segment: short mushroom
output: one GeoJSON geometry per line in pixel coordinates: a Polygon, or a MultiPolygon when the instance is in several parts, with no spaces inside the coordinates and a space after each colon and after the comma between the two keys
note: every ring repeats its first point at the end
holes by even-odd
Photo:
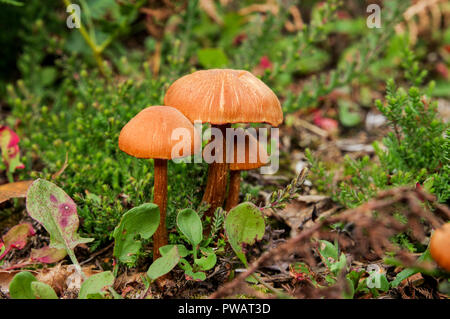
{"type": "Polygon", "coordinates": [[[450,272],[450,223],[446,223],[440,228],[436,230],[433,234],[430,241],[430,252],[432,257],[440,267],[450,272]]]}
{"type": "Polygon", "coordinates": [[[152,106],[141,111],[122,128],[119,138],[119,148],[126,153],[137,158],[154,158],[154,203],[158,205],[160,210],[160,224],[154,236],[153,257],[155,261],[160,255],[159,248],[168,244],[168,237],[165,220],[166,218],[167,196],[167,160],[189,156],[200,150],[201,142],[195,143],[194,141],[200,137],[192,124],[181,112],[174,108],[169,106],[152,106]],[[172,133],[177,129],[182,129],[189,133],[188,139],[184,139],[181,141],[172,139],[172,133]],[[172,150],[175,145],[185,152],[184,154],[172,154],[172,150]]]}
{"type": "Polygon", "coordinates": [[[259,168],[267,164],[269,159],[266,151],[254,136],[241,129],[234,130],[237,138],[237,142],[233,144],[234,150],[233,155],[234,159],[228,159],[230,171],[230,178],[227,201],[226,202],[226,210],[228,211],[237,205],[239,201],[240,186],[241,178],[241,171],[251,170],[259,168]]]}
{"type": "MultiPolygon", "coordinates": [[[[180,78],[169,87],[163,102],[178,109],[193,122],[197,121],[208,123],[222,131],[223,139],[223,145],[225,145],[226,131],[233,123],[267,123],[277,127],[282,122],[283,118],[280,102],[272,90],[264,83],[248,71],[228,69],[213,69],[198,71],[180,78]]],[[[222,206],[225,198],[228,169],[225,150],[222,163],[212,162],[209,167],[208,176],[203,201],[211,205],[205,215],[210,217],[218,207],[222,206]]]]}

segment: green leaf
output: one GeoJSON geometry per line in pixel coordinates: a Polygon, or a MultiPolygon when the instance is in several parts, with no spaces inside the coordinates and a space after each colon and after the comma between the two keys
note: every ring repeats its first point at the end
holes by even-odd
{"type": "Polygon", "coordinates": [[[350,278],[346,277],[346,279],[348,291],[346,290],[344,290],[343,295],[344,299],[353,299],[355,292],[355,290],[353,282],[350,278]]]}
{"type": "Polygon", "coordinates": [[[120,262],[132,264],[136,262],[136,255],[141,248],[142,244],[142,240],[135,240],[138,235],[143,239],[149,239],[158,228],[160,220],[160,214],[158,206],[152,203],[146,203],[130,210],[123,215],[119,224],[115,229],[113,235],[115,242],[113,254],[120,262]]]}
{"type": "Polygon", "coordinates": [[[197,51],[197,55],[199,62],[203,67],[208,68],[218,68],[226,66],[228,63],[228,59],[226,55],[222,49],[218,48],[204,48],[206,49],[201,49],[197,51]]]}
{"type": "Polygon", "coordinates": [[[9,286],[10,297],[13,299],[37,299],[30,285],[37,280],[31,273],[24,271],[15,275],[11,282],[9,286]]]}
{"type": "Polygon", "coordinates": [[[179,254],[181,258],[188,256],[190,252],[184,245],[166,245],[164,246],[159,248],[159,250],[162,256],[166,255],[172,248],[176,246],[178,249],[179,254]]]}
{"type": "Polygon", "coordinates": [[[265,231],[265,223],[261,212],[255,205],[249,202],[244,202],[229,211],[225,219],[225,223],[224,225],[227,236],[231,246],[240,260],[247,266],[247,261],[243,249],[243,245],[246,244],[250,245],[254,244],[256,240],[261,240],[265,231]]]}
{"type": "Polygon", "coordinates": [[[206,271],[212,269],[215,265],[217,261],[217,259],[216,255],[212,249],[213,248],[201,248],[201,252],[205,254],[206,257],[202,257],[194,260],[194,263],[198,266],[200,270],[206,271]]]}
{"type": "Polygon", "coordinates": [[[10,0],[0,0],[0,3],[3,3],[15,6],[23,6],[23,3],[18,1],[10,0]]]}
{"type": "Polygon", "coordinates": [[[358,105],[352,102],[351,102],[344,100],[339,100],[338,104],[339,108],[339,119],[343,126],[350,127],[356,126],[357,125],[361,122],[361,118],[360,114],[356,112],[357,109],[358,111],[358,105]],[[355,110],[355,111],[352,111],[352,109],[355,110]]]}
{"type": "Polygon", "coordinates": [[[319,243],[319,252],[323,259],[326,259],[326,262],[329,262],[329,258],[332,258],[335,262],[338,258],[338,247],[332,243],[329,242],[324,240],[320,240],[319,243]]]}
{"type": "Polygon", "coordinates": [[[147,272],[147,275],[153,280],[166,274],[172,270],[176,266],[180,260],[180,256],[178,250],[178,249],[175,245],[167,254],[159,258],[152,263],[147,272]]]}
{"type": "MultiPolygon", "coordinates": [[[[398,273],[394,280],[390,283],[392,288],[393,287],[398,287],[399,284],[404,280],[417,273],[421,272],[421,268],[419,267],[411,267],[405,269],[398,273]]],[[[427,248],[427,250],[417,259],[417,263],[419,264],[425,261],[430,261],[431,257],[429,248],[427,248]]]]}
{"type": "Polygon", "coordinates": [[[77,231],[79,223],[76,204],[63,190],[52,183],[42,179],[38,179],[31,184],[28,190],[26,202],[27,210],[30,216],[42,224],[50,235],[50,247],[58,249],[64,249],[69,253],[79,244],[91,242],[93,238],[82,238],[78,235],[77,231]]]}
{"type": "Polygon", "coordinates": [[[32,291],[38,300],[39,299],[58,299],[58,298],[55,292],[52,287],[44,283],[38,281],[35,281],[31,282],[31,287],[32,291]]]}
{"type": "Polygon", "coordinates": [[[92,295],[100,294],[103,298],[104,294],[104,288],[113,285],[114,281],[114,277],[111,271],[106,271],[93,275],[85,280],[81,286],[79,294],[78,299],[88,299],[92,298],[92,295]]]}
{"type": "Polygon", "coordinates": [[[194,272],[191,270],[186,270],[185,272],[185,276],[186,280],[201,281],[207,280],[206,279],[206,275],[205,273],[200,271],[198,272],[194,272]]]}
{"type": "Polygon", "coordinates": [[[346,269],[347,263],[346,257],[344,253],[341,253],[341,255],[338,261],[331,264],[330,270],[333,274],[337,276],[342,270],[346,269]]]}
{"type": "Polygon", "coordinates": [[[193,246],[197,246],[202,241],[203,237],[203,232],[202,223],[199,216],[194,210],[188,208],[179,212],[177,218],[177,224],[180,230],[193,246]]]}

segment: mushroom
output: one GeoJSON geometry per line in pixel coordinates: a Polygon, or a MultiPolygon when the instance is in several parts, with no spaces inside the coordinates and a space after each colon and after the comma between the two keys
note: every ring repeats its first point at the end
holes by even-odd
{"type": "Polygon", "coordinates": [[[430,252],[432,257],[440,267],[450,272],[450,223],[446,223],[440,228],[436,230],[433,234],[430,241],[430,252]]]}
{"type": "Polygon", "coordinates": [[[125,125],[122,129],[119,136],[119,148],[126,153],[137,158],[150,158],[154,159],[154,203],[159,206],[160,214],[160,224],[154,236],[153,259],[156,260],[160,255],[159,248],[168,244],[168,236],[165,221],[166,217],[167,197],[167,161],[170,159],[186,157],[196,153],[200,149],[201,143],[194,143],[195,139],[201,138],[192,124],[181,112],[174,108],[169,106],[153,106],[145,109],[140,112],[125,125]],[[177,129],[181,129],[185,132],[189,132],[187,138],[183,138],[181,142],[176,140],[172,139],[172,133],[177,129]],[[184,154],[177,153],[173,154],[172,150],[175,146],[180,147],[184,154]]]}
{"type": "MultiPolygon", "coordinates": [[[[179,78],[169,87],[163,102],[178,109],[193,122],[197,121],[206,122],[221,130],[223,137],[222,145],[225,145],[226,131],[233,123],[267,123],[277,127],[283,121],[283,115],[280,103],[277,97],[268,86],[248,71],[227,69],[213,69],[197,71],[179,78]]],[[[212,216],[217,207],[223,206],[226,191],[228,167],[226,160],[226,152],[224,150],[222,163],[214,162],[210,164],[203,201],[211,205],[205,215],[212,216]]]]}
{"type": "Polygon", "coordinates": [[[226,210],[228,211],[237,205],[239,201],[241,175],[241,171],[257,169],[267,164],[269,159],[266,151],[254,136],[241,129],[234,130],[237,138],[237,143],[233,143],[234,149],[233,159],[229,158],[230,179],[227,199],[226,204],[226,210]]]}

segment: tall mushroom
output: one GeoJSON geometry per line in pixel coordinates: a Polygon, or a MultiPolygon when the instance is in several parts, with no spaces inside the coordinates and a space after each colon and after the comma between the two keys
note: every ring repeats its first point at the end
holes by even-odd
{"type": "MultiPolygon", "coordinates": [[[[267,123],[277,127],[283,121],[283,115],[279,100],[269,87],[248,71],[227,69],[213,69],[198,71],[180,78],[170,86],[165,96],[164,103],[178,109],[193,122],[198,121],[210,123],[214,127],[219,128],[222,132],[224,146],[226,137],[226,129],[234,123],[267,123]]],[[[227,179],[228,165],[226,161],[226,152],[224,147],[222,163],[212,162],[209,167],[207,183],[202,201],[211,205],[206,214],[210,217],[218,207],[222,206],[225,198],[227,179]]]]}
{"type": "Polygon", "coordinates": [[[126,153],[137,158],[150,158],[154,159],[154,203],[158,205],[160,210],[160,224],[154,236],[153,259],[156,260],[160,255],[159,248],[168,244],[168,236],[165,221],[166,217],[167,197],[167,161],[170,159],[179,158],[191,155],[199,151],[201,144],[193,142],[200,137],[192,124],[181,112],[174,108],[169,106],[153,106],[145,109],[140,112],[125,125],[122,129],[119,136],[119,148],[126,153]],[[181,129],[188,133],[184,137],[181,141],[172,139],[172,133],[177,129],[181,129]],[[183,155],[179,153],[173,154],[172,150],[175,146],[180,150],[184,151],[183,155]]]}
{"type": "Polygon", "coordinates": [[[237,205],[239,201],[240,186],[241,178],[241,171],[251,170],[259,168],[267,164],[269,159],[266,151],[254,136],[241,129],[237,129],[234,133],[237,138],[237,142],[233,144],[234,150],[232,159],[229,155],[230,183],[229,181],[228,196],[226,202],[226,210],[228,211],[237,205]]]}

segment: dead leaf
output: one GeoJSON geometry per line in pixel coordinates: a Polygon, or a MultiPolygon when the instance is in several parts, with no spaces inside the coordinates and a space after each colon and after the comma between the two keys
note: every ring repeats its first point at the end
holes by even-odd
{"type": "Polygon", "coordinates": [[[29,180],[27,181],[22,181],[11,183],[0,185],[0,203],[4,202],[12,198],[25,197],[26,197],[27,191],[33,180],[29,180]]]}
{"type": "Polygon", "coordinates": [[[13,248],[19,249],[23,249],[27,242],[28,236],[35,236],[35,231],[30,223],[24,223],[13,226],[2,238],[5,246],[3,252],[0,256],[0,260],[13,248]]]}
{"type": "Polygon", "coordinates": [[[44,246],[43,248],[37,249],[32,249],[30,257],[32,261],[36,261],[42,263],[55,263],[63,259],[67,254],[66,250],[64,249],[51,248],[50,246],[44,246]]]}
{"type": "Polygon", "coordinates": [[[59,177],[64,171],[67,168],[68,164],[68,153],[66,152],[65,162],[64,163],[60,169],[52,175],[52,180],[53,180],[59,177]]]}
{"type": "Polygon", "coordinates": [[[315,220],[319,217],[329,216],[335,212],[336,208],[333,206],[330,198],[326,196],[310,195],[305,196],[298,196],[291,202],[286,205],[284,209],[275,211],[271,210],[264,211],[266,214],[271,215],[282,221],[291,228],[291,236],[295,236],[299,232],[299,227],[308,228],[313,225],[315,220]]]}

